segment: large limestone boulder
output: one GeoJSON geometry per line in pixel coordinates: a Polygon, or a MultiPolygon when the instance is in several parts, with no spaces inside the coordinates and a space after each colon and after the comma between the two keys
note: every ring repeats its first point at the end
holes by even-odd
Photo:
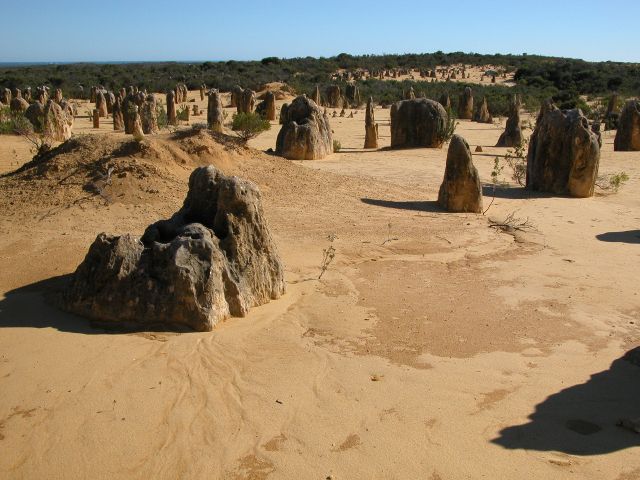
{"type": "Polygon", "coordinates": [[[486,97],[485,96],[478,106],[474,115],[473,120],[474,122],[483,123],[493,123],[493,119],[489,111],[488,104],[486,97]]]}
{"type": "Polygon", "coordinates": [[[103,91],[99,90],[96,94],[95,109],[97,109],[100,118],[105,118],[108,116],[108,112],[106,99],[103,91]]]}
{"type": "Polygon", "coordinates": [[[356,84],[348,84],[345,89],[345,102],[353,106],[353,107],[357,107],[361,105],[361,99],[359,89],[356,84]]]}
{"type": "Polygon", "coordinates": [[[63,308],[103,324],[147,329],[157,325],[170,325],[190,328],[197,331],[209,331],[220,321],[230,316],[243,317],[251,308],[278,298],[285,292],[283,267],[263,213],[259,189],[254,184],[236,177],[227,177],[211,166],[197,168],[190,176],[188,193],[182,208],[169,219],[150,225],[142,237],[131,235],[115,236],[102,233],[96,238],[84,260],[75,272],[63,298],[63,308]]]}
{"type": "Polygon", "coordinates": [[[177,125],[176,97],[174,90],[169,90],[166,95],[167,120],[169,125],[177,125]]]}
{"type": "Polygon", "coordinates": [[[446,110],[451,109],[451,103],[449,95],[445,92],[440,97],[438,101],[445,109],[446,110]]]}
{"type": "Polygon", "coordinates": [[[328,118],[315,103],[304,95],[296,98],[286,109],[282,127],[278,135],[276,143],[276,153],[289,159],[300,160],[311,160],[324,158],[332,152],[332,134],[328,118]]]}
{"type": "Polygon", "coordinates": [[[471,120],[473,116],[474,99],[472,90],[470,87],[466,87],[463,93],[459,96],[458,113],[458,118],[463,119],[471,120]]]}
{"type": "Polygon", "coordinates": [[[432,100],[422,98],[418,99],[400,101],[391,106],[391,148],[416,147],[441,148],[445,140],[444,134],[448,120],[447,112],[441,104],[432,100]]]}
{"type": "Polygon", "coordinates": [[[600,149],[597,136],[590,128],[588,120],[579,109],[567,110],[560,110],[551,103],[545,103],[542,108],[534,131],[530,140],[527,161],[527,175],[526,184],[531,190],[549,192],[555,194],[566,194],[576,197],[588,197],[593,195],[594,187],[598,172],[600,149]]]}
{"type": "Polygon", "coordinates": [[[53,141],[59,142],[63,142],[71,138],[72,130],[72,124],[67,117],[67,113],[62,109],[58,103],[50,99],[47,103],[44,109],[43,122],[43,133],[45,137],[53,141]]]}
{"type": "Polygon", "coordinates": [[[44,119],[45,109],[44,105],[40,101],[36,101],[30,105],[25,112],[25,116],[33,126],[35,132],[42,132],[44,119]]]}
{"type": "Polygon", "coordinates": [[[145,134],[155,134],[159,132],[158,118],[156,104],[156,100],[154,94],[148,94],[140,110],[142,129],[145,134]]]}
{"type": "Polygon", "coordinates": [[[224,114],[221,96],[217,89],[212,89],[208,94],[207,122],[210,129],[215,132],[222,132],[223,130],[224,114]]]}
{"type": "Polygon", "coordinates": [[[523,143],[524,139],[522,131],[520,113],[520,101],[517,95],[513,95],[510,103],[509,114],[506,124],[505,130],[501,135],[495,147],[513,147],[521,145],[523,143]]]}
{"type": "Polygon", "coordinates": [[[238,100],[237,109],[237,113],[252,113],[255,111],[256,103],[256,94],[253,90],[249,89],[244,89],[242,94],[238,100]]]}
{"type": "Polygon", "coordinates": [[[622,110],[618,119],[618,128],[614,143],[614,151],[640,151],[640,100],[628,100],[622,110]]]}
{"type": "Polygon", "coordinates": [[[473,164],[471,150],[464,138],[455,134],[450,141],[447,157],[444,178],[439,190],[438,201],[442,208],[450,212],[482,213],[483,200],[482,195],[482,187],[477,169],[473,164]]]}
{"type": "Polygon", "coordinates": [[[113,123],[114,131],[119,131],[124,130],[124,120],[122,103],[119,96],[116,97],[112,107],[112,111],[113,123]]]}
{"type": "Polygon", "coordinates": [[[232,107],[236,107],[236,109],[241,102],[241,100],[244,90],[241,86],[237,85],[231,90],[230,105],[232,107]]]}
{"type": "Polygon", "coordinates": [[[344,101],[342,96],[340,87],[337,85],[331,85],[326,88],[325,93],[326,98],[327,102],[327,106],[333,108],[342,108],[344,105],[344,101]]]}
{"type": "Polygon", "coordinates": [[[264,96],[264,100],[257,105],[256,110],[261,116],[267,120],[272,121],[276,121],[276,97],[273,91],[267,91],[264,96]]]}
{"type": "Polygon", "coordinates": [[[17,113],[25,113],[29,106],[29,103],[23,98],[19,89],[16,89],[15,94],[11,100],[10,105],[10,111],[17,113]]]}

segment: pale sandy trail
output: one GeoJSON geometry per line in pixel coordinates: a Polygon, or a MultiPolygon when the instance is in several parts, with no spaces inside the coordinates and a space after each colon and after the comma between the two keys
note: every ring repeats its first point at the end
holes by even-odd
{"type": "MultiPolygon", "coordinates": [[[[254,309],[246,319],[232,319],[208,334],[108,334],[88,328],[87,321],[61,313],[42,298],[61,282],[34,283],[73,271],[98,231],[136,231],[178,207],[187,185],[173,187],[162,202],[141,201],[141,206],[88,204],[65,209],[41,220],[43,205],[15,208],[0,223],[1,286],[0,327],[0,476],[11,478],[221,478],[237,479],[358,478],[388,479],[571,478],[623,480],[640,477],[639,437],[614,426],[618,415],[639,415],[638,367],[617,359],[640,342],[637,273],[640,247],[632,233],[604,238],[624,241],[600,241],[596,235],[639,230],[638,154],[614,154],[607,136],[602,171],[626,170],[631,179],[618,194],[582,200],[525,196],[518,190],[497,199],[487,215],[501,217],[512,211],[531,218],[538,231],[515,238],[489,229],[483,216],[444,214],[434,205],[447,151],[410,150],[336,154],[324,161],[288,163],[268,155],[229,161],[229,171],[254,179],[262,188],[266,211],[287,267],[288,293],[282,300],[254,309]],[[328,233],[336,233],[337,258],[321,281],[314,280],[328,233]],[[603,430],[587,435],[574,432],[593,423],[603,430]]],[[[362,111],[353,118],[331,122],[345,149],[359,149],[364,134],[362,111]]],[[[463,122],[458,129],[472,144],[493,145],[502,129],[463,122]]],[[[261,149],[275,146],[276,125],[253,143],[261,149]]],[[[475,156],[483,180],[488,180],[494,157],[475,156]]],[[[175,169],[176,178],[186,181],[187,167],[175,169]]],[[[379,121],[384,122],[386,111],[376,110],[379,121]]]]}

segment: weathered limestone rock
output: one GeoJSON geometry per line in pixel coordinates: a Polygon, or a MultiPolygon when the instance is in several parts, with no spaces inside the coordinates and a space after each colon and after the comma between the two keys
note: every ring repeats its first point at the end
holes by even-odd
{"type": "Polygon", "coordinates": [[[140,113],[141,119],[142,129],[145,134],[155,134],[159,132],[158,119],[156,105],[156,100],[154,94],[149,94],[146,99],[141,108],[140,113]]]}
{"type": "Polygon", "coordinates": [[[296,98],[287,108],[284,123],[278,135],[276,145],[276,153],[289,159],[300,160],[322,159],[332,152],[332,134],[328,119],[314,102],[304,95],[296,98]]]}
{"type": "Polygon", "coordinates": [[[530,140],[527,161],[527,175],[526,184],[529,189],[557,194],[568,194],[574,197],[588,197],[593,195],[594,187],[598,172],[600,150],[597,137],[590,129],[588,120],[579,109],[561,111],[552,104],[545,104],[542,109],[535,129],[530,140]]]}
{"type": "Polygon", "coordinates": [[[473,112],[474,102],[472,89],[470,87],[466,87],[463,93],[459,98],[458,114],[458,118],[463,119],[471,120],[473,116],[473,112]]]}
{"type": "Polygon", "coordinates": [[[361,99],[359,90],[357,84],[348,84],[345,89],[346,102],[355,107],[358,107],[361,103],[361,99]]]}
{"type": "Polygon", "coordinates": [[[520,113],[520,101],[518,95],[513,95],[510,103],[509,112],[509,116],[507,120],[505,130],[501,135],[495,147],[509,147],[509,148],[521,145],[523,143],[524,139],[522,131],[520,113]]]}
{"type": "Polygon", "coordinates": [[[231,94],[230,106],[232,107],[236,107],[236,109],[240,103],[241,105],[241,100],[244,92],[243,88],[237,85],[232,89],[231,94]]]}
{"type": "Polygon", "coordinates": [[[375,118],[373,102],[372,97],[369,97],[367,104],[366,112],[365,117],[365,138],[364,149],[374,149],[378,148],[378,127],[375,122],[375,118]]]}
{"type": "Polygon", "coordinates": [[[207,122],[210,129],[215,132],[222,132],[224,119],[223,112],[223,108],[221,96],[217,89],[209,90],[208,97],[207,122]]]}
{"type": "Polygon", "coordinates": [[[605,130],[614,130],[618,128],[619,113],[617,108],[618,100],[618,94],[614,93],[610,98],[608,104],[604,119],[605,119],[605,130]]]}
{"type": "Polygon", "coordinates": [[[49,97],[48,95],[48,91],[47,87],[43,86],[41,86],[36,88],[36,100],[43,104],[45,106],[48,101],[49,97]]]}
{"type": "Polygon", "coordinates": [[[443,93],[440,97],[439,99],[439,103],[444,107],[445,111],[451,109],[451,103],[449,95],[447,93],[443,93]]]}
{"type": "Polygon", "coordinates": [[[321,106],[322,104],[320,89],[318,85],[316,85],[312,98],[312,100],[317,104],[315,105],[321,106]]]}
{"type": "Polygon", "coordinates": [[[29,106],[29,103],[23,98],[20,90],[15,88],[15,94],[12,99],[9,106],[11,111],[17,113],[25,113],[29,106]]]}
{"type": "Polygon", "coordinates": [[[44,110],[43,131],[44,136],[52,140],[52,141],[63,142],[67,140],[71,137],[71,128],[66,114],[58,104],[54,100],[49,100],[44,110]]]}
{"type": "Polygon", "coordinates": [[[122,103],[122,109],[124,124],[124,129],[126,134],[133,134],[133,132],[135,117],[137,114],[138,108],[135,102],[135,94],[130,92],[124,99],[122,103]]]}
{"type": "Polygon", "coordinates": [[[640,100],[628,100],[623,108],[618,120],[618,128],[614,143],[614,151],[640,151],[640,100]]]}
{"type": "Polygon", "coordinates": [[[265,95],[264,100],[256,106],[256,110],[264,119],[271,121],[276,121],[276,107],[275,103],[276,99],[274,92],[268,91],[265,95]]]}
{"type": "Polygon", "coordinates": [[[334,108],[342,108],[344,103],[341,93],[340,87],[336,85],[331,85],[326,88],[325,94],[327,101],[327,106],[334,108]]]}
{"type": "Polygon", "coordinates": [[[192,107],[192,115],[197,116],[195,115],[199,115],[199,109],[197,105],[195,103],[192,107]]]}
{"type": "Polygon", "coordinates": [[[444,142],[444,133],[448,120],[448,115],[441,104],[432,100],[424,99],[403,100],[392,105],[391,110],[391,148],[417,147],[440,148],[444,142]]]}
{"type": "Polygon", "coordinates": [[[200,97],[201,101],[203,101],[205,97],[207,88],[205,84],[202,84],[200,87],[199,92],[200,90],[200,97]]]}
{"type": "Polygon", "coordinates": [[[438,202],[442,208],[450,212],[482,213],[482,187],[477,169],[473,164],[471,151],[465,139],[458,135],[453,135],[448,150],[444,179],[439,189],[438,202]]]}
{"type": "Polygon", "coordinates": [[[133,118],[132,125],[132,134],[135,140],[139,142],[143,140],[145,136],[143,131],[141,119],[138,106],[134,104],[132,107],[132,114],[133,118]]]}
{"type": "Polygon", "coordinates": [[[415,99],[416,97],[413,87],[411,87],[407,90],[403,90],[403,97],[406,101],[407,100],[415,99]]]}
{"type": "Polygon", "coordinates": [[[256,101],[256,94],[253,90],[249,89],[245,89],[240,96],[236,100],[237,104],[236,105],[237,113],[252,113],[255,111],[256,101]]]}
{"type": "Polygon", "coordinates": [[[104,94],[101,90],[100,90],[96,92],[96,96],[95,109],[97,109],[99,113],[100,117],[107,117],[108,113],[106,101],[104,94]]]}
{"type": "Polygon", "coordinates": [[[1,102],[5,105],[10,105],[12,98],[12,93],[10,89],[6,88],[2,91],[2,95],[0,97],[0,102],[1,102]]]}
{"type": "Polygon", "coordinates": [[[482,101],[478,106],[474,115],[473,120],[474,122],[483,123],[493,123],[493,119],[489,111],[486,97],[484,97],[482,101]]]}
{"type": "Polygon", "coordinates": [[[32,98],[32,91],[31,87],[27,87],[25,90],[24,94],[23,92],[23,97],[27,102],[31,102],[32,98]]]}
{"type": "Polygon", "coordinates": [[[285,293],[284,269],[264,216],[259,189],[249,181],[223,175],[212,166],[196,168],[189,180],[189,191],[182,208],[169,219],[150,225],[141,238],[132,235],[114,236],[102,233],[96,238],[84,260],[77,269],[63,297],[63,305],[66,310],[88,317],[98,323],[129,327],[146,328],[158,325],[185,326],[197,331],[210,331],[220,321],[230,316],[245,317],[251,308],[276,299],[285,293]]]}
{"type": "Polygon", "coordinates": [[[104,95],[106,103],[107,112],[108,114],[112,114],[113,110],[113,105],[115,101],[115,96],[113,92],[107,91],[104,95]]]}
{"type": "Polygon", "coordinates": [[[63,98],[63,94],[61,89],[57,88],[58,89],[55,89],[53,98],[56,103],[60,104],[63,98]]]}
{"type": "Polygon", "coordinates": [[[280,112],[279,123],[282,125],[288,122],[288,111],[289,105],[288,103],[284,103],[281,108],[280,112]]]}
{"type": "Polygon", "coordinates": [[[124,130],[124,120],[122,104],[120,97],[116,97],[112,108],[113,126],[115,131],[124,130]]]}
{"type": "Polygon", "coordinates": [[[98,90],[96,86],[92,86],[90,92],[90,102],[92,103],[96,103],[97,97],[96,99],[97,90],[98,90]]]}
{"type": "Polygon", "coordinates": [[[42,132],[43,127],[45,108],[41,102],[37,101],[30,105],[25,112],[25,116],[33,126],[35,132],[42,132]]]}
{"type": "Polygon", "coordinates": [[[167,118],[168,124],[173,125],[177,125],[177,118],[175,98],[175,93],[172,89],[166,94],[167,114],[167,118]]]}
{"type": "Polygon", "coordinates": [[[98,109],[93,109],[92,119],[93,121],[93,128],[98,129],[100,128],[100,117],[99,113],[100,113],[98,109]]]}

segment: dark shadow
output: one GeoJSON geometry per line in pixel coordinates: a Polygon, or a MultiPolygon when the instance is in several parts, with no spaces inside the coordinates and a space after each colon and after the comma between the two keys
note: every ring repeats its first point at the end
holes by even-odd
{"type": "Polygon", "coordinates": [[[613,232],[609,232],[597,235],[596,236],[597,239],[604,242],[623,243],[636,244],[640,244],[640,230],[628,230],[630,231],[613,232]]]}
{"type": "Polygon", "coordinates": [[[586,383],[570,387],[550,396],[543,402],[538,405],[526,424],[508,427],[502,430],[499,437],[491,441],[508,449],[518,449],[544,451],[558,451],[575,455],[598,455],[640,446],[640,434],[616,426],[620,419],[634,419],[640,417],[640,346],[613,362],[608,370],[594,374],[586,383]]]}
{"type": "Polygon", "coordinates": [[[413,211],[431,212],[448,213],[440,207],[436,201],[395,201],[365,198],[361,198],[361,201],[366,204],[371,205],[389,208],[413,211]]]}
{"type": "Polygon", "coordinates": [[[145,325],[144,328],[134,325],[115,326],[108,324],[102,324],[83,317],[66,312],[59,308],[61,293],[72,278],[70,274],[44,280],[7,292],[4,299],[0,301],[0,328],[53,328],[60,331],[66,332],[88,334],[117,334],[143,332],[190,332],[193,331],[180,326],[162,325],[145,325]]]}
{"type": "Polygon", "coordinates": [[[482,184],[483,196],[489,198],[495,197],[505,199],[527,199],[532,198],[532,193],[537,193],[522,187],[496,186],[495,188],[493,184],[482,184]]]}

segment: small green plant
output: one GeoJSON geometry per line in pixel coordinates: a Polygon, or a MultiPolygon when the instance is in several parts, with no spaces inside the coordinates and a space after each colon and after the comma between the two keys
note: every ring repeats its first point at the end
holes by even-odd
{"type": "Polygon", "coordinates": [[[190,112],[189,111],[189,106],[187,105],[183,105],[178,109],[177,114],[177,120],[182,121],[188,121],[190,117],[189,116],[190,112]]]}
{"type": "Polygon", "coordinates": [[[167,128],[168,126],[168,119],[166,110],[163,105],[157,103],[156,107],[156,111],[158,127],[161,129],[167,128]]]}
{"type": "Polygon", "coordinates": [[[600,189],[607,191],[611,191],[617,193],[624,183],[625,183],[629,180],[629,176],[623,171],[615,174],[603,175],[598,176],[595,183],[600,189]]]}
{"type": "Polygon", "coordinates": [[[525,186],[526,182],[527,159],[526,161],[527,154],[528,142],[526,138],[522,143],[507,151],[504,158],[505,161],[512,171],[512,179],[517,182],[521,186],[525,186]]]}
{"type": "Polygon", "coordinates": [[[333,140],[333,152],[336,153],[340,152],[341,148],[341,142],[338,140],[333,140]]]}
{"type": "Polygon", "coordinates": [[[495,157],[494,162],[494,166],[491,173],[492,182],[494,186],[500,183],[499,178],[499,177],[504,169],[504,165],[501,164],[500,159],[499,157],[495,157]]]}
{"type": "Polygon", "coordinates": [[[22,134],[23,131],[33,131],[33,127],[23,113],[19,112],[12,112],[9,107],[4,107],[0,109],[0,134],[22,134]]]}
{"type": "Polygon", "coordinates": [[[446,108],[447,116],[447,122],[441,127],[440,136],[443,140],[443,143],[449,142],[453,136],[455,132],[457,126],[456,117],[451,107],[446,108]]]}
{"type": "Polygon", "coordinates": [[[269,120],[264,120],[258,113],[238,113],[233,115],[232,128],[241,140],[245,143],[251,139],[256,137],[261,133],[270,129],[271,127],[269,120]]]}
{"type": "Polygon", "coordinates": [[[333,242],[337,239],[337,235],[333,233],[329,235],[328,234],[327,238],[330,242],[330,244],[327,248],[323,249],[323,256],[320,267],[321,270],[319,275],[318,280],[320,280],[324,274],[335,257],[336,251],[335,247],[333,246],[333,242]]]}

